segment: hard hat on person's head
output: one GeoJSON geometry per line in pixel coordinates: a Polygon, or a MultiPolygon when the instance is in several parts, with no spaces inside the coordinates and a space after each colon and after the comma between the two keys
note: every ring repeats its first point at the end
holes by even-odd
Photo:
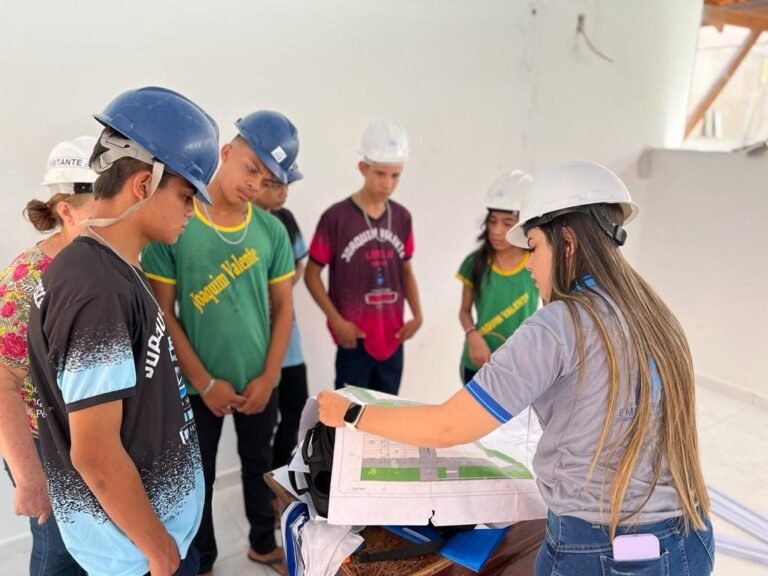
{"type": "Polygon", "coordinates": [[[360,152],[365,163],[372,164],[401,164],[408,160],[409,152],[408,137],[403,127],[399,123],[388,121],[377,121],[369,124],[363,134],[360,152]]]}
{"type": "Polygon", "coordinates": [[[42,185],[47,186],[52,194],[59,193],[88,193],[92,191],[91,186],[98,176],[95,172],[90,169],[89,160],[98,139],[88,136],[82,136],[71,140],[60,142],[50,152],[42,185]]]}
{"type": "Polygon", "coordinates": [[[236,121],[235,124],[241,137],[243,137],[254,152],[277,180],[284,184],[288,183],[288,173],[295,164],[299,151],[299,142],[297,130],[293,123],[281,113],[270,111],[258,111],[236,121]]]}
{"type": "Polygon", "coordinates": [[[298,170],[298,165],[294,163],[288,170],[287,175],[287,184],[291,184],[304,178],[303,173],[298,170]]]}
{"type": "Polygon", "coordinates": [[[218,165],[219,149],[217,124],[204,110],[183,95],[167,89],[158,87],[145,87],[125,92],[113,100],[102,113],[93,115],[99,122],[112,130],[103,132],[99,143],[108,149],[93,161],[92,168],[99,174],[109,169],[115,161],[127,157],[134,158],[153,166],[152,192],[156,189],[165,168],[174,174],[186,180],[195,188],[197,197],[210,204],[207,187],[218,165]]]}
{"type": "Polygon", "coordinates": [[[485,207],[489,210],[494,210],[510,212],[519,212],[525,195],[533,180],[531,175],[521,170],[512,170],[503,174],[497,178],[489,188],[486,195],[485,207]]]}
{"type": "Polygon", "coordinates": [[[550,222],[559,216],[567,213],[580,212],[592,215],[606,234],[610,236],[618,245],[623,245],[627,235],[622,226],[637,215],[638,207],[631,199],[629,192],[619,177],[604,166],[592,162],[578,161],[564,164],[538,175],[528,190],[522,204],[518,223],[507,232],[506,238],[509,243],[519,247],[528,248],[526,231],[534,227],[550,222]],[[624,218],[622,223],[611,222],[606,211],[601,208],[606,205],[620,205],[624,218]]]}

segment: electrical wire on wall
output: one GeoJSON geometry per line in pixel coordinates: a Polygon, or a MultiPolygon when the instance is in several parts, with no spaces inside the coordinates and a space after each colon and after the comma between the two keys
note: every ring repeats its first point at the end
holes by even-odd
{"type": "Polygon", "coordinates": [[[585,26],[586,14],[579,14],[577,21],[577,34],[582,36],[590,50],[599,57],[609,62],[609,63],[613,63],[613,59],[606,55],[600,50],[595,46],[589,37],[586,32],[585,26]]]}

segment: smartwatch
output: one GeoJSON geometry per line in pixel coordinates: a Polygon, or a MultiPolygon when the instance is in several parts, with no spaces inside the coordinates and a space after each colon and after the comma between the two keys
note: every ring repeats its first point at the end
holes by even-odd
{"type": "Polygon", "coordinates": [[[353,402],[352,402],[347,409],[344,418],[345,426],[350,429],[356,429],[359,420],[363,413],[365,405],[353,402]]]}

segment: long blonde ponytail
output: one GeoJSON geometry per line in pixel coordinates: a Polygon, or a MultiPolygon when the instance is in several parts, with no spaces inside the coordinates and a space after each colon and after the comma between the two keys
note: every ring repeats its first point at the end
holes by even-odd
{"type": "MultiPolygon", "coordinates": [[[[695,413],[695,382],[690,350],[682,328],[668,307],[624,258],[618,247],[599,227],[589,214],[567,213],[540,227],[553,247],[553,279],[552,300],[560,300],[567,306],[574,323],[581,365],[584,365],[584,342],[578,310],[585,310],[597,330],[607,357],[609,373],[605,419],[592,463],[590,475],[601,459],[621,453],[610,486],[610,532],[613,539],[617,526],[628,521],[641,512],[645,502],[637,510],[623,511],[622,507],[633,472],[644,450],[653,447],[653,476],[646,498],[646,502],[658,482],[663,462],[667,465],[688,528],[704,529],[704,519],[710,513],[710,503],[700,465],[695,413]],[[613,336],[597,305],[603,297],[600,291],[605,293],[624,320],[628,334],[624,348],[634,359],[639,371],[638,390],[620,390],[620,362],[613,336]],[[621,397],[636,399],[637,403],[628,428],[620,438],[609,446],[614,414],[621,397]],[[661,398],[658,430],[652,429],[654,376],[661,381],[661,398]],[[601,290],[574,289],[576,282],[589,273],[601,290]],[[567,228],[573,241],[573,256],[567,259],[564,232],[567,228]]],[[[619,223],[623,217],[620,208],[610,207],[612,220],[619,223]]],[[[614,310],[606,300],[608,310],[614,310]]]]}

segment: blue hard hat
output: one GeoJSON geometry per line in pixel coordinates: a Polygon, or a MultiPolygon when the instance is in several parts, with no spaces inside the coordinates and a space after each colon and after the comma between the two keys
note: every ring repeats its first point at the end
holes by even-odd
{"type": "Polygon", "coordinates": [[[287,117],[277,112],[269,111],[258,111],[236,121],[235,124],[239,132],[259,158],[278,180],[283,183],[289,183],[288,176],[291,169],[295,164],[299,149],[298,133],[296,128],[287,117]]]}
{"type": "Polygon", "coordinates": [[[211,203],[206,186],[212,178],[218,164],[219,152],[219,132],[217,124],[204,110],[181,94],[161,87],[145,87],[124,92],[107,105],[103,113],[93,115],[96,120],[144,148],[173,173],[187,180],[195,189],[198,196],[207,203],[211,203]]]}
{"type": "Polygon", "coordinates": [[[298,165],[295,163],[289,167],[287,174],[287,184],[290,184],[299,180],[303,179],[304,176],[302,172],[298,169],[298,165]]]}

